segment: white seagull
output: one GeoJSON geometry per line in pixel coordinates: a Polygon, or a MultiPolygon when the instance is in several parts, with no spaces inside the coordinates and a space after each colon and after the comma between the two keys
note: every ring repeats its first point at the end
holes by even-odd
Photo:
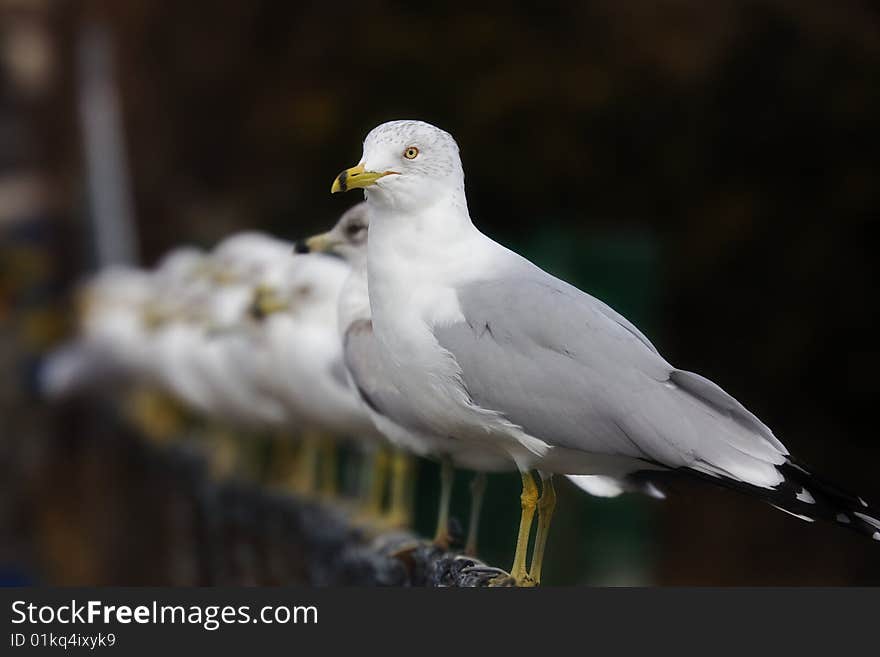
{"type": "Polygon", "coordinates": [[[99,272],[78,287],[78,336],[52,352],[41,366],[40,383],[43,392],[49,399],[60,399],[85,392],[114,390],[140,379],[150,360],[142,317],[143,307],[152,294],[153,279],[150,272],[131,267],[113,266],[99,272]]]}
{"type": "Polygon", "coordinates": [[[364,188],[371,219],[367,262],[372,329],[384,378],[382,392],[371,397],[372,404],[384,415],[411,430],[503,449],[523,473],[522,515],[511,576],[520,584],[538,583],[554,501],[551,474],[597,474],[626,478],[646,470],[674,470],[707,478],[754,495],[798,517],[828,519],[880,541],[880,520],[864,501],[823,482],[795,462],[769,428],[720,387],[700,375],[673,367],[635,326],[604,303],[553,276],[479,232],[469,217],[458,145],[447,132],[421,121],[394,121],[380,125],[367,135],[360,164],[340,173],[331,187],[333,192],[364,188]],[[531,569],[526,569],[527,543],[536,506],[539,518],[531,569]],[[532,470],[540,472],[545,489],[540,501],[532,470]]]}
{"type": "MultiPolygon", "coordinates": [[[[345,212],[331,230],[297,243],[298,252],[328,252],[341,256],[352,268],[339,296],[339,328],[343,343],[345,363],[373,421],[382,433],[398,448],[420,456],[438,459],[441,464],[441,492],[434,543],[447,549],[449,544],[448,526],[453,480],[452,466],[475,471],[471,486],[471,509],[465,549],[466,554],[476,554],[480,515],[486,483],[486,473],[516,470],[515,465],[504,450],[484,444],[458,440],[452,437],[409,430],[381,413],[371,400],[375,396],[393,394],[393,389],[386,387],[386,376],[381,369],[382,363],[378,356],[371,326],[371,315],[367,277],[367,248],[369,225],[368,203],[362,201],[345,212]]],[[[579,487],[592,495],[610,497],[635,488],[626,481],[618,481],[611,477],[592,475],[572,475],[568,477],[579,487]]],[[[649,495],[662,498],[662,493],[649,482],[638,482],[638,487],[649,495]]]]}
{"type": "MultiPolygon", "coordinates": [[[[258,277],[253,309],[253,322],[248,350],[237,352],[239,367],[255,369],[261,380],[261,387],[283,403],[292,422],[301,426],[307,436],[308,457],[313,460],[312,451],[319,443],[312,438],[317,433],[351,440],[356,445],[371,447],[384,440],[372,424],[346,374],[338,332],[337,310],[340,291],[350,268],[338,259],[321,254],[293,255],[293,244],[285,243],[285,257],[274,261],[258,277]]],[[[325,451],[325,483],[329,483],[332,469],[332,448],[325,451]]]]}
{"type": "Polygon", "coordinates": [[[204,265],[202,279],[209,283],[192,302],[200,319],[201,339],[198,349],[198,357],[192,363],[195,373],[210,388],[215,405],[213,417],[229,422],[238,429],[272,429],[284,426],[290,419],[280,401],[260,388],[259,373],[251,366],[253,362],[238,356],[250,351],[250,336],[244,325],[251,310],[255,287],[263,273],[278,262],[290,258],[287,243],[259,233],[247,232],[230,236],[218,244],[204,265]]]}

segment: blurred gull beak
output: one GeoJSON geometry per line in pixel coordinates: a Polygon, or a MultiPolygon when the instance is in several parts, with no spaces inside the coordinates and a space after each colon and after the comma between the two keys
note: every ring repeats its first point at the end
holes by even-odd
{"type": "Polygon", "coordinates": [[[316,252],[323,253],[332,252],[339,242],[332,233],[329,231],[311,237],[303,241],[297,242],[297,252],[302,253],[316,252]]]}
{"type": "Polygon", "coordinates": [[[275,290],[267,286],[261,285],[255,289],[251,305],[249,309],[249,314],[253,320],[262,320],[274,313],[289,310],[289,304],[285,303],[277,294],[275,290]]]}
{"type": "Polygon", "coordinates": [[[332,252],[336,246],[340,243],[334,236],[332,231],[328,231],[311,237],[310,238],[297,240],[294,244],[294,254],[321,253],[325,253],[332,252]]]}

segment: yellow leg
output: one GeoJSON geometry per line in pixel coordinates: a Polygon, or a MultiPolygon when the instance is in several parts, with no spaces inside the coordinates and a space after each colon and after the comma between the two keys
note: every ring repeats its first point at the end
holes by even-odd
{"type": "Polygon", "coordinates": [[[542,480],[542,491],[541,496],[537,503],[538,519],[534,549],[529,574],[535,584],[540,583],[542,566],[550,525],[556,503],[556,495],[551,474],[542,480]]]}
{"type": "Polygon", "coordinates": [[[365,512],[371,503],[371,496],[373,484],[374,472],[376,466],[377,452],[365,451],[359,455],[359,470],[357,486],[358,490],[357,498],[361,511],[365,512]]]}
{"type": "Polygon", "coordinates": [[[360,505],[355,517],[355,521],[360,524],[373,526],[379,524],[382,519],[384,498],[389,464],[389,458],[387,450],[378,448],[375,452],[364,454],[361,467],[360,496],[360,505]]]}
{"type": "Polygon", "coordinates": [[[385,488],[388,477],[389,461],[389,456],[386,449],[379,449],[372,459],[372,471],[369,477],[370,484],[367,498],[366,509],[366,513],[374,519],[379,518],[382,513],[385,488]]]}
{"type": "Polygon", "coordinates": [[[538,499],[538,489],[533,477],[529,472],[522,472],[521,518],[514,559],[510,574],[517,584],[521,586],[534,585],[526,570],[526,562],[532,522],[538,499]]]}
{"type": "Polygon", "coordinates": [[[297,460],[298,456],[294,438],[286,433],[280,432],[271,437],[271,455],[266,473],[267,483],[274,485],[283,485],[295,477],[297,460]]]}
{"type": "Polygon", "coordinates": [[[434,544],[443,549],[448,549],[450,544],[449,530],[448,529],[451,498],[454,481],[454,469],[451,462],[447,459],[441,460],[441,490],[437,523],[434,539],[434,544]]]}
{"type": "Polygon", "coordinates": [[[332,439],[324,437],[320,442],[321,494],[328,499],[335,499],[338,495],[338,457],[336,444],[332,439]]]}
{"type": "Polygon", "coordinates": [[[412,458],[404,452],[397,450],[392,455],[391,464],[390,504],[388,514],[388,522],[393,527],[409,527],[412,523],[412,518],[410,513],[412,505],[410,499],[410,472],[412,468],[412,458]]]}
{"type": "Polygon", "coordinates": [[[219,480],[235,477],[240,469],[241,457],[237,437],[229,430],[221,426],[216,426],[209,429],[207,435],[210,458],[209,465],[212,476],[219,480]]]}
{"type": "Polygon", "coordinates": [[[476,556],[477,552],[477,547],[480,515],[487,483],[487,476],[484,472],[476,473],[470,485],[471,493],[471,505],[467,540],[465,547],[465,553],[471,556],[476,556]]]}
{"type": "Polygon", "coordinates": [[[181,436],[187,419],[181,406],[168,396],[151,388],[139,387],[131,395],[127,401],[127,415],[139,430],[150,440],[161,443],[166,443],[181,436]]]}
{"type": "Polygon", "coordinates": [[[418,468],[418,463],[414,457],[408,456],[406,463],[407,465],[405,476],[405,494],[404,498],[405,504],[405,511],[408,522],[408,527],[412,527],[414,521],[415,513],[414,509],[415,503],[415,487],[418,468]]]}
{"type": "Polygon", "coordinates": [[[302,437],[293,480],[291,483],[293,492],[303,495],[312,495],[316,489],[316,485],[319,448],[319,438],[314,432],[306,431],[302,437]]]}
{"type": "Polygon", "coordinates": [[[262,472],[261,455],[265,439],[265,436],[257,433],[237,431],[235,434],[235,441],[238,455],[237,472],[237,476],[245,480],[253,482],[260,482],[262,478],[262,472]]]}

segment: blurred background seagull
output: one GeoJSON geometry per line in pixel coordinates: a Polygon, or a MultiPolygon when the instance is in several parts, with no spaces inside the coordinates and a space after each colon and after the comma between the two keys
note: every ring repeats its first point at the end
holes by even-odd
{"type": "Polygon", "coordinates": [[[129,384],[145,369],[149,359],[146,349],[147,342],[142,317],[143,308],[152,293],[152,278],[150,273],[133,267],[113,266],[99,272],[79,286],[77,315],[78,333],[77,338],[50,354],[41,368],[40,385],[44,395],[51,399],[59,399],[87,392],[98,392],[129,384]]]}
{"type": "Polygon", "coordinates": [[[270,236],[257,233],[248,232],[233,235],[219,243],[204,266],[202,279],[211,283],[202,289],[202,298],[196,301],[204,335],[202,346],[206,356],[194,364],[200,377],[211,387],[218,404],[216,414],[238,428],[263,429],[283,427],[289,420],[283,404],[260,388],[258,375],[252,367],[243,367],[237,354],[250,349],[250,337],[244,327],[252,307],[254,291],[261,275],[277,261],[289,257],[285,243],[270,236]]]}
{"type": "MultiPolygon", "coordinates": [[[[338,174],[331,192],[364,188],[371,220],[367,263],[372,332],[387,394],[372,400],[379,411],[409,429],[503,449],[522,472],[521,520],[511,575],[517,584],[538,584],[555,500],[552,474],[603,474],[625,479],[653,470],[675,470],[744,491],[802,519],[828,519],[880,541],[880,521],[864,501],[822,481],[790,458],[788,450],[759,419],[714,383],[697,374],[672,367],[636,327],[604,303],[558,279],[482,234],[469,218],[458,146],[448,133],[421,121],[394,121],[380,125],[367,135],[360,164],[338,174]],[[530,569],[526,567],[528,541],[536,508],[538,520],[530,569]],[[537,469],[543,482],[541,495],[531,471],[537,469]]],[[[514,174],[527,176],[527,169],[513,165],[514,174]]]]}
{"type": "MultiPolygon", "coordinates": [[[[251,342],[247,349],[236,353],[239,366],[246,368],[256,363],[261,371],[262,386],[283,403],[292,421],[302,428],[304,445],[303,474],[314,470],[313,465],[320,461],[322,486],[327,493],[334,493],[337,466],[333,441],[343,437],[352,440],[355,445],[371,449],[384,440],[369,419],[346,375],[338,332],[337,312],[340,292],[350,268],[338,259],[321,254],[293,255],[293,244],[285,243],[285,257],[272,261],[257,279],[251,314],[254,321],[251,342]]],[[[306,474],[299,480],[306,489],[313,487],[306,474]]]]}
{"type": "Polygon", "coordinates": [[[155,439],[164,441],[185,433],[210,439],[212,466],[218,476],[242,465],[242,449],[251,439],[247,432],[276,432],[283,448],[274,457],[275,472],[300,492],[312,492],[319,481],[328,493],[336,489],[337,461],[331,439],[345,438],[360,449],[372,450],[385,441],[369,418],[345,372],[337,318],[339,294],[350,267],[342,261],[322,254],[294,255],[293,244],[255,231],[230,235],[208,253],[192,247],[177,247],[166,254],[152,271],[118,266],[101,271],[80,288],[79,337],[47,359],[41,370],[42,386],[47,397],[59,398],[90,390],[118,392],[125,382],[124,401],[133,421],[155,439]],[[293,441],[302,446],[297,466],[289,458],[293,441]],[[198,431],[191,430],[183,408],[197,420],[198,431]],[[303,440],[290,440],[296,431],[303,440]]]}
{"type": "MultiPolygon", "coordinates": [[[[348,330],[356,321],[369,320],[369,304],[366,287],[366,241],[368,226],[365,203],[360,203],[345,211],[332,230],[295,243],[295,252],[299,254],[314,253],[328,253],[339,256],[349,265],[349,272],[339,293],[337,305],[337,330],[342,343],[344,365],[348,383],[362,401],[361,394],[347,371],[346,335],[348,330]]],[[[370,510],[373,515],[380,515],[389,469],[391,474],[390,479],[389,507],[385,520],[389,526],[407,526],[411,525],[414,468],[409,454],[423,455],[427,449],[416,436],[382,433],[394,446],[390,460],[385,449],[377,449],[372,455],[372,461],[364,471],[364,480],[368,482],[368,499],[372,502],[370,510]]],[[[369,417],[374,412],[365,400],[362,409],[369,417]]],[[[371,417],[375,426],[377,420],[371,417]]]]}

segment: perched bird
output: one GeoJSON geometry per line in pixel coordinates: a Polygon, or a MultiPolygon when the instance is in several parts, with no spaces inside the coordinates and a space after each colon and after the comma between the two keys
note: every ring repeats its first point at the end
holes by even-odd
{"type": "Polygon", "coordinates": [[[208,284],[191,297],[192,313],[196,318],[201,337],[198,356],[192,364],[195,374],[208,386],[215,405],[212,414],[214,418],[229,423],[233,428],[254,430],[277,429],[286,425],[290,419],[282,402],[260,388],[260,375],[252,366],[252,362],[239,357],[250,350],[250,336],[244,325],[251,311],[254,290],[265,271],[290,257],[287,243],[259,233],[246,232],[230,236],[218,244],[201,268],[201,280],[208,284]]]}
{"type": "MultiPolygon", "coordinates": [[[[329,253],[341,257],[349,266],[349,272],[340,291],[337,306],[338,315],[337,324],[339,336],[343,344],[343,363],[346,359],[344,342],[347,330],[354,322],[369,318],[369,304],[366,287],[366,239],[368,224],[365,204],[361,203],[347,210],[340,218],[332,230],[295,243],[294,251],[299,254],[316,253],[329,253]]],[[[362,475],[367,514],[379,519],[383,515],[382,506],[389,466],[391,470],[391,478],[389,507],[384,519],[389,526],[407,526],[411,524],[412,465],[409,456],[413,446],[409,444],[402,448],[398,444],[390,461],[385,449],[380,448],[375,450],[368,459],[364,459],[362,475]]],[[[357,391],[356,386],[346,371],[350,387],[357,391]]],[[[362,408],[368,415],[372,412],[368,405],[362,408]]]]}
{"type": "Polygon", "coordinates": [[[371,315],[367,286],[366,251],[369,222],[366,203],[361,203],[348,210],[331,230],[298,243],[299,252],[329,252],[337,254],[349,263],[351,269],[339,296],[339,331],[343,346],[345,364],[374,424],[396,448],[420,456],[436,457],[441,462],[441,487],[436,528],[433,540],[440,547],[449,548],[449,516],[454,476],[453,466],[474,470],[478,473],[472,484],[472,510],[465,550],[475,554],[478,530],[478,521],[485,488],[485,472],[510,470],[513,464],[503,451],[489,447],[457,441],[453,438],[410,430],[382,414],[373,402],[373,397],[395,391],[385,389],[385,377],[376,353],[371,327],[371,315]]]}
{"type": "Polygon", "coordinates": [[[40,374],[40,388],[48,399],[60,399],[83,393],[101,392],[128,385],[141,374],[149,361],[142,318],[142,308],[151,295],[153,282],[150,273],[132,267],[114,266],[101,271],[82,284],[78,292],[78,334],[76,338],[52,352],[42,364],[40,374]]]}
{"type": "MultiPolygon", "coordinates": [[[[372,446],[383,439],[368,417],[346,375],[337,328],[338,297],[350,268],[338,259],[319,254],[292,255],[293,245],[287,244],[285,258],[274,261],[259,276],[251,315],[255,321],[248,350],[235,353],[240,368],[256,367],[261,386],[283,404],[292,422],[306,430],[309,454],[318,449],[317,435],[350,439],[356,444],[372,446]]],[[[332,449],[324,447],[324,482],[328,481],[334,467],[332,449]]]]}
{"type": "Polygon", "coordinates": [[[755,496],[802,519],[827,519],[880,541],[880,519],[862,498],[844,493],[796,463],[768,427],[720,387],[700,375],[673,367],[635,326],[604,303],[544,271],[481,233],[469,217],[458,145],[447,132],[421,121],[394,121],[380,125],[367,135],[360,164],[338,174],[331,192],[364,188],[370,216],[367,268],[375,357],[383,376],[382,391],[369,397],[378,412],[414,432],[457,437],[459,441],[503,449],[522,472],[521,521],[511,575],[518,584],[539,583],[554,500],[552,474],[603,474],[626,480],[651,470],[673,470],[711,480],[755,496]],[[536,507],[538,520],[531,566],[526,568],[528,540],[536,507]],[[543,481],[541,498],[531,471],[537,469],[543,481]]]}
{"type": "MultiPolygon", "coordinates": [[[[345,212],[331,230],[297,243],[298,252],[328,252],[341,256],[352,268],[339,295],[339,327],[343,342],[345,362],[376,426],[400,449],[439,459],[441,463],[441,493],[434,542],[448,548],[449,506],[453,484],[451,466],[472,470],[476,472],[471,484],[472,501],[465,551],[470,554],[476,554],[479,519],[486,483],[486,472],[514,471],[515,465],[504,450],[483,444],[457,440],[453,437],[410,430],[381,413],[371,398],[395,393],[387,388],[371,325],[371,315],[367,276],[367,246],[369,226],[369,206],[363,201],[345,212]]],[[[599,475],[573,475],[569,478],[580,488],[591,494],[603,497],[615,496],[626,490],[639,489],[658,498],[664,496],[650,481],[634,484],[599,475]]]]}
{"type": "Polygon", "coordinates": [[[80,295],[80,327],[76,338],[50,355],[43,367],[44,390],[49,397],[95,388],[120,400],[127,415],[149,437],[165,439],[180,428],[181,408],[172,398],[184,405],[209,410],[201,382],[193,379],[188,363],[192,353],[186,346],[193,344],[175,331],[166,332],[165,328],[185,324],[176,320],[193,285],[193,274],[205,256],[196,249],[183,247],[175,249],[165,256],[154,271],[127,267],[112,267],[100,272],[84,285],[80,295]]]}
{"type": "Polygon", "coordinates": [[[142,309],[142,320],[147,333],[145,344],[152,354],[144,370],[146,377],[194,412],[210,418],[218,406],[210,384],[195,368],[196,361],[204,356],[203,343],[205,338],[200,308],[193,303],[209,283],[198,276],[206,256],[201,252],[187,248],[179,248],[171,251],[162,258],[153,273],[152,295],[142,309]]]}

